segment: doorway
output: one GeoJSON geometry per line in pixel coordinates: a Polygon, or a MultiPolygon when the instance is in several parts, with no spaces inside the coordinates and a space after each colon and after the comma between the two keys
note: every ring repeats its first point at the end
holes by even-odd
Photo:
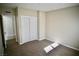
{"type": "Polygon", "coordinates": [[[15,16],[10,14],[11,15],[7,14],[9,15],[5,14],[7,15],[2,15],[3,21],[3,28],[4,32],[3,30],[4,36],[5,46],[7,49],[7,42],[11,40],[13,40],[17,41],[16,38],[16,29],[15,20],[15,16]]]}

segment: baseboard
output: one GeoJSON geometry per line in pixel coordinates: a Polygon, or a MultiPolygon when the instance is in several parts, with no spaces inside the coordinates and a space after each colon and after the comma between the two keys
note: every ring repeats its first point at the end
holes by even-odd
{"type": "Polygon", "coordinates": [[[25,43],[19,43],[21,45],[25,43]]]}
{"type": "Polygon", "coordinates": [[[68,45],[67,44],[59,43],[62,45],[75,50],[79,51],[79,49],[68,45]]]}
{"type": "Polygon", "coordinates": [[[55,42],[54,40],[48,37],[45,39],[50,41],[55,42]]]}
{"type": "MultiPolygon", "coordinates": [[[[79,51],[79,49],[66,44],[65,44],[61,42],[57,42],[60,44],[69,48],[79,51]]],[[[54,42],[56,42],[54,40],[50,40],[49,37],[47,40],[54,42]]]]}
{"type": "Polygon", "coordinates": [[[45,37],[41,37],[40,39],[39,37],[39,41],[46,39],[45,37]]]}
{"type": "MultiPolygon", "coordinates": [[[[19,44],[21,45],[25,43],[28,43],[26,42],[20,42],[19,44]]],[[[30,42],[35,40],[31,40],[29,40],[31,41],[27,41],[30,42]]],[[[34,39],[36,40],[38,39],[34,39]]]]}

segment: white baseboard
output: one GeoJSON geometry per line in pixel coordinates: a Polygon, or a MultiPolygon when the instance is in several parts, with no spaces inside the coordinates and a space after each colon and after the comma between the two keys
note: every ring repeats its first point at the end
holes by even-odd
{"type": "Polygon", "coordinates": [[[41,37],[40,39],[39,37],[39,41],[46,39],[45,37],[41,37]]]}
{"type": "Polygon", "coordinates": [[[21,45],[25,43],[19,43],[21,45]]]}
{"type": "Polygon", "coordinates": [[[68,45],[67,44],[59,43],[62,45],[75,50],[79,51],[79,49],[68,45]]]}
{"type": "MultiPolygon", "coordinates": [[[[79,49],[66,44],[65,44],[61,42],[57,42],[60,44],[69,48],[79,51],[79,49]]],[[[47,38],[47,40],[54,42],[56,42],[52,39],[47,38]]]]}
{"type": "MultiPolygon", "coordinates": [[[[26,42],[20,42],[19,44],[21,45],[25,43],[28,43],[26,42]]],[[[31,41],[27,41],[30,42],[35,40],[31,40],[29,40],[31,41]]],[[[36,40],[38,39],[34,39],[36,40]]]]}

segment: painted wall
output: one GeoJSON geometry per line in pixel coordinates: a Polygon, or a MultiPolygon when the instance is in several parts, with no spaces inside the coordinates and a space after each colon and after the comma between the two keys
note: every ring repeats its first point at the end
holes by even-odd
{"type": "Polygon", "coordinates": [[[66,8],[54,11],[47,12],[46,19],[47,17],[46,22],[46,36],[48,40],[59,42],[65,45],[66,45],[79,49],[79,7],[69,7],[71,8],[66,8]]]}
{"type": "Polygon", "coordinates": [[[46,18],[45,16],[46,16],[45,12],[39,11],[39,16],[38,14],[39,18],[39,40],[41,40],[45,39],[45,24],[46,26],[45,22],[46,18]]]}
{"type": "Polygon", "coordinates": [[[18,16],[37,16],[37,11],[24,8],[18,7],[18,16]]]}

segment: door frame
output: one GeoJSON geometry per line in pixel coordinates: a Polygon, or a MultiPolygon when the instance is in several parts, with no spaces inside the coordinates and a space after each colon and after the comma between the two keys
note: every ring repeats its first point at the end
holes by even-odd
{"type": "Polygon", "coordinates": [[[3,47],[6,48],[5,40],[4,36],[4,32],[3,23],[3,19],[1,14],[0,17],[0,18],[1,30],[2,39],[3,47]]]}

